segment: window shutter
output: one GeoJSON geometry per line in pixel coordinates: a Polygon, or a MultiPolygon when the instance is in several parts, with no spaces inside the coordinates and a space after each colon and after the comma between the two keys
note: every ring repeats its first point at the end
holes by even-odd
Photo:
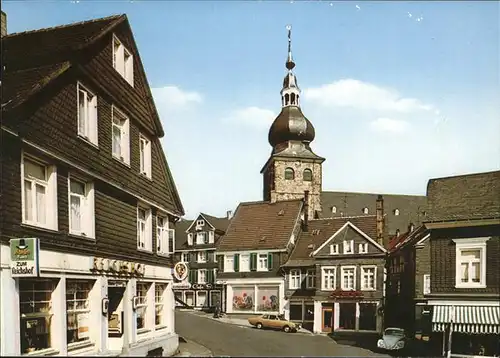
{"type": "Polygon", "coordinates": [[[209,270],[211,269],[207,270],[207,283],[213,283],[213,270],[209,270]]]}
{"type": "Polygon", "coordinates": [[[193,235],[192,233],[188,233],[188,244],[189,246],[193,245],[193,235]]]}
{"type": "Polygon", "coordinates": [[[218,265],[218,269],[222,271],[223,271],[224,267],[224,255],[216,255],[216,260],[218,265]]]}
{"type": "Polygon", "coordinates": [[[205,231],[203,240],[204,244],[208,244],[209,243],[209,239],[207,231],[206,233],[205,231]]]}
{"type": "Polygon", "coordinates": [[[210,231],[209,234],[209,243],[214,243],[214,235],[215,237],[214,231],[210,231]]]}
{"type": "Polygon", "coordinates": [[[274,254],[270,253],[268,255],[268,269],[270,272],[273,268],[273,255],[274,254]]]}
{"type": "Polygon", "coordinates": [[[239,272],[239,254],[234,254],[234,270],[235,272],[239,272]]]}
{"type": "Polygon", "coordinates": [[[175,251],[175,230],[173,229],[169,229],[168,232],[168,253],[174,253],[175,251]]]}
{"type": "Polygon", "coordinates": [[[187,259],[188,264],[191,260],[191,256],[189,252],[186,254],[187,258],[187,259]]]}
{"type": "Polygon", "coordinates": [[[198,283],[198,271],[196,270],[192,271],[194,272],[194,279],[193,283],[198,283]]]}
{"type": "Polygon", "coordinates": [[[250,271],[256,271],[257,267],[257,254],[255,253],[251,253],[250,256],[250,271]]]}
{"type": "Polygon", "coordinates": [[[208,261],[210,262],[214,262],[215,260],[215,253],[213,252],[208,252],[208,261]]]}
{"type": "Polygon", "coordinates": [[[189,273],[189,282],[191,283],[195,283],[194,278],[195,278],[194,276],[195,272],[194,270],[190,270],[189,273]]]}

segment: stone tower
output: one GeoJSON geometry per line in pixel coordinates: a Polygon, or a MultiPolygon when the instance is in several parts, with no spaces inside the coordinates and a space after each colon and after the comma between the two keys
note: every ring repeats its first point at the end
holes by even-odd
{"type": "Polygon", "coordinates": [[[320,196],[322,189],[322,163],[326,160],[315,154],[309,145],[315,139],[315,131],[313,125],[303,114],[300,107],[300,90],[298,86],[296,77],[293,72],[295,65],[292,58],[291,45],[291,27],[288,25],[288,55],[286,65],[287,72],[284,79],[281,92],[282,110],[272,124],[269,132],[268,139],[272,149],[271,155],[262,169],[263,179],[263,192],[264,200],[273,202],[299,198],[304,198],[305,191],[309,191],[309,218],[315,218],[317,212],[321,210],[320,196]]]}

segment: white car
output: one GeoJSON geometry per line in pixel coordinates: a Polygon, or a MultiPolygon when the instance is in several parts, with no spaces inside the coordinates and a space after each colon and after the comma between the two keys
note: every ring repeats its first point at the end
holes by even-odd
{"type": "Polygon", "coordinates": [[[399,351],[405,348],[407,340],[404,329],[398,328],[386,328],[381,339],[378,340],[377,344],[377,348],[382,350],[393,351],[399,351]]]}

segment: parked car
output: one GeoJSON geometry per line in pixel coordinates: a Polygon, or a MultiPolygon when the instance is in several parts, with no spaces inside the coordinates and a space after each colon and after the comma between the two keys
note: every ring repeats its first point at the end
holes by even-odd
{"type": "Polygon", "coordinates": [[[287,333],[292,332],[297,332],[301,327],[301,325],[290,321],[286,320],[283,315],[265,314],[264,315],[256,316],[248,318],[248,322],[253,326],[259,329],[266,328],[277,329],[282,330],[287,333]]]}
{"type": "Polygon", "coordinates": [[[403,328],[391,328],[385,328],[382,338],[378,340],[377,344],[377,348],[382,350],[391,351],[400,351],[406,348],[407,341],[407,337],[403,328]]]}

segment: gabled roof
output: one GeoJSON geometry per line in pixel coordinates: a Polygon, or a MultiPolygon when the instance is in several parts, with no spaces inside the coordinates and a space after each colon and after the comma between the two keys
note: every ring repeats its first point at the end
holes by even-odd
{"type": "Polygon", "coordinates": [[[233,251],[263,249],[285,249],[292,235],[294,229],[300,221],[300,215],[302,211],[303,204],[303,200],[289,200],[272,203],[265,201],[240,203],[235,212],[227,229],[225,236],[218,242],[218,251],[233,251]]]}
{"type": "Polygon", "coordinates": [[[429,180],[427,188],[427,192],[429,208],[429,215],[425,222],[433,222],[454,221],[484,219],[496,219],[500,218],[500,171],[494,171],[434,179],[429,180]]]}
{"type": "MultiPolygon", "coordinates": [[[[392,235],[398,229],[402,232],[406,230],[409,223],[412,222],[417,225],[424,220],[427,208],[427,200],[426,196],[412,195],[382,194],[384,201],[384,213],[387,214],[387,225],[388,233],[392,235]],[[399,209],[399,216],[394,213],[395,209],[399,209]]],[[[342,192],[330,191],[323,191],[321,194],[321,200],[322,210],[320,214],[322,218],[337,217],[362,216],[364,208],[368,208],[368,215],[373,215],[376,211],[376,201],[379,194],[375,193],[342,192]],[[336,207],[336,213],[332,213],[332,207],[336,207]]]]}
{"type": "MultiPolygon", "coordinates": [[[[125,23],[131,34],[132,32],[127,16],[123,14],[42,29],[9,34],[1,38],[2,50],[2,65],[6,67],[3,72],[1,105],[3,110],[10,110],[20,105],[37,92],[82,59],[84,51],[100,39],[113,31],[118,25],[125,23]],[[22,84],[17,83],[20,75],[24,80],[22,84]]],[[[151,93],[140,57],[137,55],[137,67],[146,81],[146,101],[156,128],[159,138],[165,134],[153,101],[151,93]]],[[[138,52],[136,44],[134,42],[134,52],[138,52]]]]}
{"type": "Polygon", "coordinates": [[[424,225],[420,225],[411,231],[409,230],[406,232],[397,236],[392,237],[389,242],[388,246],[388,250],[391,254],[399,250],[408,245],[420,245],[424,243],[430,236],[429,232],[424,225]]]}
{"type": "Polygon", "coordinates": [[[364,216],[333,218],[309,220],[308,231],[302,231],[297,241],[294,249],[291,254],[289,260],[282,266],[306,266],[313,265],[315,261],[311,255],[315,251],[341,229],[349,222],[366,235],[372,238],[376,238],[377,234],[376,223],[376,215],[369,215],[364,216]]]}
{"type": "MultiPolygon", "coordinates": [[[[212,227],[216,229],[215,236],[214,240],[216,244],[218,242],[219,238],[223,236],[225,232],[230,220],[226,217],[221,218],[202,213],[201,213],[192,220],[182,219],[176,223],[176,249],[183,250],[189,248],[187,244],[188,231],[198,218],[198,217],[202,216],[207,223],[212,227]]],[[[213,244],[208,245],[212,246],[213,244]]]]}

